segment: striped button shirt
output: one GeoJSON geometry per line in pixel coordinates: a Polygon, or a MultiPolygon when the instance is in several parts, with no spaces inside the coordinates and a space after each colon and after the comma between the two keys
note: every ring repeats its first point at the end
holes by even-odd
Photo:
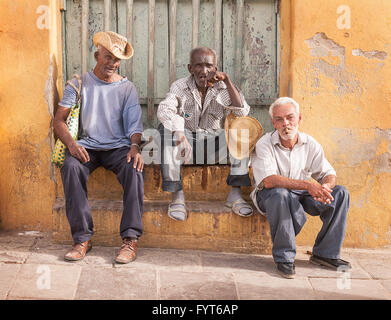
{"type": "Polygon", "coordinates": [[[225,83],[222,81],[215,83],[214,87],[208,89],[203,106],[201,103],[201,97],[195,83],[193,75],[179,79],[172,84],[165,98],[159,105],[157,113],[157,117],[164,127],[172,131],[183,131],[187,129],[191,131],[196,131],[200,129],[209,130],[219,129],[224,127],[225,116],[231,112],[238,116],[244,116],[249,113],[250,107],[245,100],[243,95],[238,89],[242,103],[242,108],[230,109],[224,107],[230,107],[232,103],[225,83]]]}

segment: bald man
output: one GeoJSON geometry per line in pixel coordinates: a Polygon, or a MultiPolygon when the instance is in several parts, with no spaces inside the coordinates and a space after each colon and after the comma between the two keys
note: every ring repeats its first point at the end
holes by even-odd
{"type": "MultiPolygon", "coordinates": [[[[249,112],[250,108],[241,92],[233,85],[228,74],[217,70],[216,54],[212,49],[205,47],[197,47],[190,52],[190,60],[188,65],[189,77],[179,79],[172,84],[166,97],[159,105],[157,115],[160,122],[159,130],[162,138],[162,158],[161,167],[163,183],[161,189],[172,193],[172,200],[168,208],[168,214],[172,219],[183,221],[187,219],[187,213],[182,186],[182,180],[180,169],[182,164],[204,164],[227,163],[227,149],[224,128],[224,121],[227,114],[231,112],[238,116],[246,116],[249,112]]],[[[227,198],[226,205],[231,208],[233,212],[241,216],[250,216],[253,212],[253,208],[242,198],[240,186],[250,186],[251,184],[248,172],[249,159],[237,160],[230,156],[231,168],[230,173],[227,179],[227,183],[231,188],[227,198]]]]}

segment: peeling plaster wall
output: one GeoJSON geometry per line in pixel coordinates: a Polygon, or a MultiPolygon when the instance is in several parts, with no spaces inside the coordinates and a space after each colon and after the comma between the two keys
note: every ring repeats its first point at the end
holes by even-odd
{"type": "MultiPolygon", "coordinates": [[[[342,3],[338,0],[282,0],[280,15],[279,81],[280,95],[291,95],[300,103],[303,116],[301,130],[313,136],[322,144],[328,158],[337,171],[339,183],[347,187],[351,195],[351,203],[344,246],[357,247],[377,247],[391,244],[391,26],[391,1],[377,0],[346,0],[342,3]],[[342,4],[349,6],[351,13],[351,29],[341,29],[337,28],[338,8],[342,4]]],[[[0,109],[3,115],[0,119],[0,229],[21,229],[52,230],[52,208],[57,187],[58,171],[53,171],[49,161],[53,142],[50,126],[58,98],[55,92],[62,92],[61,27],[59,19],[52,19],[50,29],[37,29],[37,7],[49,4],[48,0],[26,0],[20,1],[0,0],[0,39],[2,46],[0,53],[0,109]]],[[[297,239],[298,244],[312,245],[321,225],[318,218],[310,217],[297,239]]],[[[50,2],[51,18],[56,18],[60,1],[54,0],[50,2]]]]}
{"type": "MultiPolygon", "coordinates": [[[[344,246],[357,247],[373,247],[391,245],[391,63],[390,59],[391,41],[391,1],[373,0],[347,0],[342,3],[350,8],[350,29],[340,29],[337,20],[342,14],[336,12],[342,2],[334,0],[325,1],[301,0],[291,2],[291,27],[293,36],[291,66],[292,95],[301,105],[302,118],[301,130],[313,136],[323,145],[327,157],[337,171],[338,179],[337,183],[345,185],[350,192],[351,200],[344,246]]],[[[319,218],[310,218],[297,240],[299,244],[312,245],[321,225],[319,218]]]]}
{"type": "MultiPolygon", "coordinates": [[[[46,22],[43,16],[43,11],[37,10],[41,5],[44,10],[50,2],[43,0],[16,1],[0,0],[0,41],[1,45],[0,56],[0,110],[2,115],[0,122],[0,229],[8,229],[51,230],[52,224],[51,213],[55,195],[54,184],[50,178],[50,169],[51,134],[49,130],[51,118],[51,111],[54,104],[52,97],[53,90],[49,90],[48,76],[50,56],[49,52],[49,28],[41,28],[46,22]],[[48,102],[50,107],[48,111],[48,102]]],[[[52,75],[54,65],[52,61],[51,68],[52,75]]]]}

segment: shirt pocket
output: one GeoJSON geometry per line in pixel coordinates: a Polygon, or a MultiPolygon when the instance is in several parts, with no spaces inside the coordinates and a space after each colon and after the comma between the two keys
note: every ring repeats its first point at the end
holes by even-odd
{"type": "Polygon", "coordinates": [[[210,129],[216,129],[221,128],[222,119],[224,118],[224,108],[216,103],[212,103],[212,104],[208,106],[207,115],[206,113],[208,125],[209,130],[210,129]]]}
{"type": "Polygon", "coordinates": [[[181,113],[180,115],[186,120],[184,121],[194,122],[197,117],[197,110],[195,110],[195,108],[193,104],[189,103],[184,103],[181,109],[181,113]]]}

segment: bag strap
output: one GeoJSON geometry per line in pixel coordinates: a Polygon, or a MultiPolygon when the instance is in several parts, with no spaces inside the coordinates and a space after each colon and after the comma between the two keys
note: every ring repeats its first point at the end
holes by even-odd
{"type": "Polygon", "coordinates": [[[81,88],[82,82],[80,76],[77,74],[75,74],[71,77],[76,79],[78,83],[78,87],[75,86],[71,81],[72,80],[68,80],[67,83],[68,84],[74,88],[77,94],[77,102],[80,101],[81,97],[81,88]]]}

